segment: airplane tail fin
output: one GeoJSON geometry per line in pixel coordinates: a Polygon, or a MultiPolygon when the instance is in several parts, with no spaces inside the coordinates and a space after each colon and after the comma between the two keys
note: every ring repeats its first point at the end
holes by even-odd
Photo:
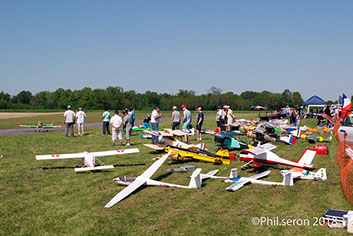
{"type": "Polygon", "coordinates": [[[293,186],[294,183],[293,182],[292,171],[289,171],[284,174],[284,175],[282,184],[286,186],[293,186]]]}
{"type": "Polygon", "coordinates": [[[220,170],[216,169],[214,170],[213,170],[205,174],[200,174],[201,176],[201,180],[207,179],[210,178],[217,178],[219,177],[215,176],[219,171],[220,170]]]}
{"type": "Polygon", "coordinates": [[[234,178],[238,177],[237,172],[237,168],[232,168],[230,174],[229,178],[232,179],[230,178],[234,178]]]}
{"type": "Polygon", "coordinates": [[[199,143],[201,144],[197,144],[196,147],[197,147],[201,150],[207,150],[206,147],[205,143],[199,143]]]}
{"type": "Polygon", "coordinates": [[[215,133],[220,133],[220,128],[217,128],[215,131],[215,133]]]}
{"type": "Polygon", "coordinates": [[[216,154],[216,155],[224,157],[223,156],[225,157],[229,157],[229,151],[225,149],[219,149],[216,154]]]}
{"type": "Polygon", "coordinates": [[[315,174],[314,176],[316,180],[317,179],[325,180],[327,179],[326,170],[325,168],[320,168],[315,174]]]}
{"type": "Polygon", "coordinates": [[[199,168],[195,170],[192,174],[190,178],[191,178],[189,185],[189,188],[200,188],[201,186],[201,178],[200,171],[201,173],[201,168],[199,168]]]}
{"type": "Polygon", "coordinates": [[[303,154],[297,162],[300,165],[304,167],[308,167],[310,168],[312,167],[311,163],[314,158],[316,154],[316,150],[314,149],[312,149],[308,148],[303,154]]]}

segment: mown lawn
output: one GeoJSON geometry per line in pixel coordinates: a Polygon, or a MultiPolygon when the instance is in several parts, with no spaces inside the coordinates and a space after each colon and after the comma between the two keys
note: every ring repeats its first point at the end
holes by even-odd
{"type": "MultiPolygon", "coordinates": [[[[19,118],[14,118],[0,119],[0,129],[17,128],[21,125],[37,125],[39,120],[45,124],[51,124],[52,122],[57,125],[63,124],[63,116],[64,110],[61,114],[52,114],[48,111],[48,115],[34,116],[19,118]]],[[[86,123],[95,123],[102,122],[102,115],[103,111],[92,110],[94,111],[85,111],[87,116],[86,123]]],[[[257,111],[242,111],[236,113],[241,115],[241,117],[249,119],[249,118],[253,118],[259,115],[259,113],[264,113],[257,111]]],[[[151,114],[151,111],[136,111],[135,115],[137,120],[143,120],[146,116],[146,114],[151,114]]],[[[162,109],[163,114],[163,118],[171,118],[171,111],[163,111],[162,109]]],[[[216,116],[216,111],[204,111],[205,116],[216,116]]],[[[195,117],[196,115],[195,111],[192,111],[192,116],[195,117]]],[[[111,110],[110,112],[113,116],[114,112],[115,111],[111,110]]],[[[6,110],[2,110],[0,111],[6,112],[6,110]]],[[[14,112],[10,110],[9,112],[14,112]]],[[[43,112],[42,110],[38,112],[43,112]]]]}
{"type": "MultiPolygon", "coordinates": [[[[337,139],[328,145],[331,153],[327,156],[316,156],[313,162],[315,169],[327,168],[328,180],[322,181],[298,180],[293,187],[279,186],[248,185],[236,192],[224,191],[229,184],[215,179],[206,180],[201,189],[178,189],[158,187],[149,187],[143,188],[110,209],[103,208],[105,204],[116,194],[124,188],[111,181],[117,176],[140,174],[154,162],[152,158],[158,156],[141,144],[151,142],[133,135],[131,147],[138,147],[142,153],[100,158],[105,164],[113,164],[115,168],[107,171],[76,174],[72,168],[81,166],[82,162],[78,159],[45,161],[35,161],[35,154],[71,153],[75,152],[112,150],[111,136],[101,136],[101,130],[88,130],[85,137],[65,138],[63,132],[7,137],[0,137],[0,155],[4,156],[0,161],[0,235],[15,234],[57,234],[76,235],[80,234],[121,235],[143,234],[192,235],[204,234],[213,235],[237,235],[260,233],[270,234],[303,235],[344,234],[346,229],[330,229],[326,227],[314,226],[314,217],[320,217],[328,208],[346,210],[351,208],[341,189],[339,177],[340,172],[336,159],[337,139]],[[266,217],[273,218],[277,216],[281,219],[310,219],[310,226],[290,226],[252,225],[252,217],[266,217]]],[[[178,167],[186,163],[165,163],[153,177],[161,181],[187,185],[192,172],[167,174],[166,168],[178,167]]],[[[274,150],[278,155],[291,160],[297,160],[306,148],[315,146],[300,139],[294,146],[275,144],[278,148],[274,150]]],[[[231,168],[240,167],[245,163],[236,161],[229,165],[216,165],[209,163],[192,161],[187,163],[202,168],[202,174],[214,169],[220,170],[218,175],[227,176],[231,168]]],[[[271,181],[282,181],[280,170],[289,168],[269,168],[271,174],[265,179],[271,181]]],[[[215,152],[212,135],[204,135],[204,142],[211,151],[215,152]]],[[[216,129],[214,119],[206,119],[205,128],[216,129]]],[[[256,173],[250,170],[239,172],[241,176],[250,176],[256,173]]],[[[316,120],[304,120],[303,124],[314,126],[316,120]]],[[[192,137],[189,141],[197,143],[196,137],[192,137]]],[[[161,127],[169,127],[169,123],[163,123],[161,127]]],[[[249,140],[243,135],[242,140],[249,140]]],[[[245,118],[250,118],[247,112],[245,118]]]]}

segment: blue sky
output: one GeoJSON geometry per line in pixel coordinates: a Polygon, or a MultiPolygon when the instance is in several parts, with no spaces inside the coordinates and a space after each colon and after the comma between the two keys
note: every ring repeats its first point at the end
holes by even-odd
{"type": "Polygon", "coordinates": [[[15,94],[22,90],[37,92],[45,90],[53,91],[60,87],[64,88],[79,89],[84,87],[103,88],[110,86],[121,86],[126,90],[166,92],[175,94],[180,89],[194,89],[198,94],[206,92],[212,85],[221,88],[224,92],[231,91],[239,94],[245,90],[281,92],[287,88],[301,93],[305,100],[315,93],[325,99],[336,100],[342,92],[352,96],[353,77],[353,1],[225,1],[167,1],[77,1],[12,1],[3,0],[0,5],[0,90],[15,94]]]}

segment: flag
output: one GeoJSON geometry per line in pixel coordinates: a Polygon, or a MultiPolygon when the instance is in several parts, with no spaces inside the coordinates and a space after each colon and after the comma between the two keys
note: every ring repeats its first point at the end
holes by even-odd
{"type": "Polygon", "coordinates": [[[351,114],[352,106],[350,99],[344,94],[343,94],[342,98],[343,102],[342,109],[340,117],[343,119],[346,115],[350,115],[351,114]]]}

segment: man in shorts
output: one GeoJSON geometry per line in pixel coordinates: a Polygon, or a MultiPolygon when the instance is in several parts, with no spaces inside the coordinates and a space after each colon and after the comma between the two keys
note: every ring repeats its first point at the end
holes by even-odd
{"type": "Polygon", "coordinates": [[[131,135],[133,124],[132,116],[127,110],[123,110],[124,120],[123,124],[125,129],[126,137],[127,141],[126,145],[129,146],[130,144],[131,135]]]}
{"type": "Polygon", "coordinates": [[[77,122],[78,135],[81,135],[80,131],[82,131],[82,135],[84,135],[84,127],[86,115],[84,111],[83,111],[81,106],[79,106],[79,109],[76,114],[77,122]]]}
{"type": "Polygon", "coordinates": [[[197,135],[197,140],[202,140],[202,134],[201,132],[204,119],[204,115],[202,111],[202,109],[203,108],[199,107],[196,109],[197,117],[196,131],[197,135]]]}
{"type": "Polygon", "coordinates": [[[71,110],[71,106],[70,105],[66,108],[68,109],[64,114],[65,132],[65,137],[68,137],[68,133],[70,129],[71,137],[74,137],[74,129],[75,117],[75,113],[71,110]]]}
{"type": "Polygon", "coordinates": [[[121,128],[123,124],[122,119],[118,114],[120,114],[119,113],[116,109],[115,114],[110,120],[110,124],[112,127],[112,137],[113,145],[111,146],[116,146],[116,140],[118,137],[121,144],[122,147],[123,145],[123,139],[122,132],[121,128]]]}

